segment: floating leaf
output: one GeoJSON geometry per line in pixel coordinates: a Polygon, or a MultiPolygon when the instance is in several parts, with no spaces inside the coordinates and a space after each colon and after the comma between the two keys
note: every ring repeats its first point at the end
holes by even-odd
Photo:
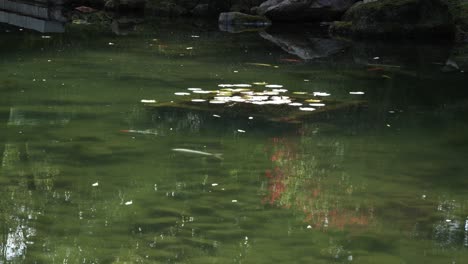
{"type": "Polygon", "coordinates": [[[324,92],[314,92],[313,95],[316,96],[321,96],[325,97],[326,96],[330,96],[331,94],[324,92]]]}
{"type": "Polygon", "coordinates": [[[178,92],[174,93],[175,95],[182,96],[186,96],[190,95],[190,93],[184,92],[178,92]]]}
{"type": "Polygon", "coordinates": [[[151,99],[143,99],[142,98],[141,103],[155,103],[158,101],[151,99]]]}
{"type": "Polygon", "coordinates": [[[310,107],[300,107],[299,109],[302,111],[314,111],[317,109],[310,107]]]}
{"type": "Polygon", "coordinates": [[[214,104],[222,104],[226,103],[226,101],[216,100],[210,100],[209,103],[214,104]]]}
{"type": "Polygon", "coordinates": [[[301,106],[304,104],[300,103],[294,102],[296,103],[290,103],[287,105],[294,106],[301,106]]]}
{"type": "Polygon", "coordinates": [[[306,100],[305,101],[305,102],[312,103],[318,103],[322,101],[318,99],[308,99],[306,100]]]}
{"type": "Polygon", "coordinates": [[[199,90],[194,90],[193,93],[204,94],[209,94],[210,92],[211,91],[199,90]]]}
{"type": "Polygon", "coordinates": [[[265,85],[266,88],[282,88],[283,86],[284,85],[272,84],[268,84],[270,85],[265,85]]]}
{"type": "Polygon", "coordinates": [[[233,84],[234,87],[245,87],[243,88],[248,87],[252,87],[252,85],[248,84],[233,84]]]}

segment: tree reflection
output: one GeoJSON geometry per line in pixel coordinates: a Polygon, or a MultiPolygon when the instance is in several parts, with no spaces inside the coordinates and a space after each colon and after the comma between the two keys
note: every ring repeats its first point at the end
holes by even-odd
{"type": "Polygon", "coordinates": [[[263,198],[263,203],[280,206],[299,212],[305,222],[309,228],[322,229],[334,228],[341,229],[352,226],[367,227],[373,222],[373,207],[367,204],[353,203],[352,196],[356,186],[347,174],[339,171],[343,156],[344,146],[339,142],[321,140],[317,137],[309,137],[314,132],[306,130],[299,141],[283,137],[269,139],[268,152],[274,168],[265,170],[265,177],[268,183],[267,195],[263,198]]]}

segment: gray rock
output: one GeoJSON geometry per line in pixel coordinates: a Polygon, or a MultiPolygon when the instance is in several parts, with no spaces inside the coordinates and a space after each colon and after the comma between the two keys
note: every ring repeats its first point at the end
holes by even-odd
{"type": "Polygon", "coordinates": [[[241,25],[258,26],[262,26],[269,25],[272,23],[267,18],[262,16],[250,15],[238,12],[224,12],[222,13],[221,13],[218,20],[219,24],[241,25]]]}
{"type": "Polygon", "coordinates": [[[273,21],[330,21],[338,19],[344,12],[354,4],[358,0],[268,0],[260,5],[258,8],[257,13],[261,15],[265,15],[273,21]]]}
{"type": "Polygon", "coordinates": [[[248,31],[257,31],[262,30],[271,25],[271,23],[266,17],[250,15],[245,14],[238,12],[226,12],[220,14],[219,19],[219,29],[222,31],[226,31],[232,33],[238,33],[248,31]]]}
{"type": "Polygon", "coordinates": [[[306,33],[297,34],[281,32],[282,33],[269,33],[262,31],[260,36],[279,46],[285,51],[304,60],[310,60],[327,57],[340,52],[347,47],[348,43],[335,39],[317,37],[314,35],[309,35],[306,33]]]}

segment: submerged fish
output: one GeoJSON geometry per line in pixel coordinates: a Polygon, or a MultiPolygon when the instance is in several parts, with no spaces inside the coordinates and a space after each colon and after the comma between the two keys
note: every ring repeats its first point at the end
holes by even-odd
{"type": "Polygon", "coordinates": [[[256,66],[271,67],[273,67],[273,65],[265,63],[244,63],[246,64],[256,66]]]}
{"type": "Polygon", "coordinates": [[[189,154],[199,155],[203,156],[207,156],[212,157],[216,159],[222,160],[222,154],[216,153],[211,153],[200,151],[188,149],[180,148],[173,148],[172,151],[189,154]]]}
{"type": "Polygon", "coordinates": [[[129,129],[131,130],[120,130],[120,132],[125,133],[133,133],[137,134],[152,135],[157,135],[159,134],[155,131],[147,130],[135,130],[129,129]]]}

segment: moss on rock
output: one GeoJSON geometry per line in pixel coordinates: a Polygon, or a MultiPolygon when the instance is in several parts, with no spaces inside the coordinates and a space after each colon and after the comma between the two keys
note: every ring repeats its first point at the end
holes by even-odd
{"type": "Polygon", "coordinates": [[[334,23],[331,28],[331,32],[337,34],[346,34],[364,37],[397,38],[444,37],[453,35],[454,29],[454,24],[452,16],[447,5],[440,1],[436,0],[382,0],[374,2],[359,3],[350,8],[343,17],[343,22],[334,23]]]}

